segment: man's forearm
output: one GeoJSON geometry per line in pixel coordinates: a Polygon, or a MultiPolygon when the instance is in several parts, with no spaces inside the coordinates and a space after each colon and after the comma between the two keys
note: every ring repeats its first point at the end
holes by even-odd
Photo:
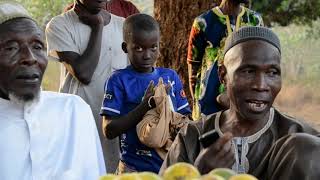
{"type": "Polygon", "coordinates": [[[195,67],[195,65],[191,63],[188,63],[188,74],[189,84],[190,92],[193,98],[195,89],[197,79],[197,75],[198,67],[200,66],[195,67]]]}
{"type": "Polygon", "coordinates": [[[62,57],[64,62],[71,66],[72,70],[71,72],[81,83],[85,84],[89,84],[91,80],[96,68],[100,58],[101,49],[102,35],[104,25],[98,25],[97,27],[93,27],[91,32],[89,41],[86,49],[83,54],[75,58],[69,57],[62,57]]]}

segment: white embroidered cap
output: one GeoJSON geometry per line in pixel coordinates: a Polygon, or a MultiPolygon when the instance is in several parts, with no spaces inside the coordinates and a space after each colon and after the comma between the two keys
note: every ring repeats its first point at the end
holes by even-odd
{"type": "Polygon", "coordinates": [[[0,0],[0,24],[2,24],[7,21],[17,18],[28,18],[32,19],[27,10],[20,4],[14,1],[2,1],[0,0]]]}

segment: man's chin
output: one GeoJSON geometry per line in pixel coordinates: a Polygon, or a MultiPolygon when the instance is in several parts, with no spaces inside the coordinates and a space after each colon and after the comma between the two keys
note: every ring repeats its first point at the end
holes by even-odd
{"type": "Polygon", "coordinates": [[[241,111],[244,113],[241,113],[244,118],[250,121],[254,121],[261,120],[266,118],[270,111],[270,107],[267,107],[265,110],[261,111],[254,111],[246,109],[247,110],[241,111]]]}
{"type": "Polygon", "coordinates": [[[18,104],[31,104],[29,103],[33,104],[31,103],[36,102],[39,100],[40,90],[40,89],[33,92],[20,94],[21,93],[9,92],[9,97],[10,101],[11,101],[18,104]]]}
{"type": "Polygon", "coordinates": [[[94,15],[98,14],[98,12],[99,14],[102,9],[103,11],[103,8],[96,8],[89,10],[90,13],[94,15]]]}

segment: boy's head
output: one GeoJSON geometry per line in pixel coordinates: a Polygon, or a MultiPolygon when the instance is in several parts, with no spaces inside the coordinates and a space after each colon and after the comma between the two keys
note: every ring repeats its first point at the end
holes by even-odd
{"type": "Polygon", "coordinates": [[[151,16],[144,14],[136,14],[131,16],[130,16],[125,20],[123,30],[124,41],[122,44],[122,48],[125,53],[127,53],[131,64],[136,71],[144,73],[152,72],[155,62],[159,54],[159,50],[160,32],[159,25],[155,19],[151,16]]]}

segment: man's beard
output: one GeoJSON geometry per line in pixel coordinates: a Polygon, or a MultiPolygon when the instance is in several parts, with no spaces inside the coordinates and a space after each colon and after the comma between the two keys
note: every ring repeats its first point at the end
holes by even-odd
{"type": "Polygon", "coordinates": [[[19,105],[26,105],[30,104],[30,105],[38,102],[40,97],[40,88],[38,91],[33,94],[29,94],[21,96],[22,95],[17,95],[17,94],[13,92],[9,92],[9,97],[10,101],[19,105]]]}

